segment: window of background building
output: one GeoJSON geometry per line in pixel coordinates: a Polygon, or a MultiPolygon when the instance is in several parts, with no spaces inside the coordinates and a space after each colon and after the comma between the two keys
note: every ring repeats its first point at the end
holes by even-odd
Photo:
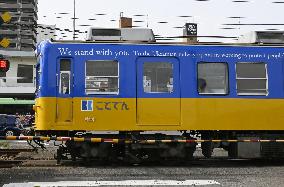
{"type": "Polygon", "coordinates": [[[0,72],[0,85],[1,83],[2,82],[6,82],[6,72],[0,72]]]}
{"type": "Polygon", "coordinates": [[[117,94],[119,91],[119,66],[117,61],[87,61],[86,64],[86,80],[85,78],[86,84],[86,93],[89,94],[117,94]]]}
{"type": "Polygon", "coordinates": [[[33,65],[18,64],[17,77],[18,77],[17,82],[18,83],[33,83],[33,65]]]}
{"type": "Polygon", "coordinates": [[[173,64],[169,62],[145,62],[144,65],[143,84],[144,88],[144,92],[149,93],[169,93],[173,92],[173,64]]]}
{"type": "Polygon", "coordinates": [[[237,90],[237,94],[240,95],[266,95],[268,94],[267,73],[267,67],[265,63],[245,63],[241,62],[236,64],[236,70],[237,90]]]}
{"type": "Polygon", "coordinates": [[[202,63],[198,63],[198,93],[201,94],[228,94],[228,68],[227,63],[212,63],[200,62],[202,63]]]}

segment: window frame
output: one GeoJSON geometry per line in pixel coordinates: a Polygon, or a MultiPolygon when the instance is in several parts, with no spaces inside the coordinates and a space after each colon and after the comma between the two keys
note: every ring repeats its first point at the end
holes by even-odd
{"type": "Polygon", "coordinates": [[[215,95],[220,96],[225,96],[230,94],[230,81],[229,66],[228,62],[213,62],[199,61],[201,62],[197,62],[197,70],[196,68],[197,75],[196,84],[197,82],[196,86],[196,90],[198,94],[198,95],[205,96],[215,95]],[[227,80],[226,78],[227,85],[226,83],[227,89],[227,93],[200,93],[199,91],[198,78],[199,80],[198,65],[201,64],[211,64],[209,63],[220,64],[225,64],[227,75],[227,80]]]}
{"type": "Polygon", "coordinates": [[[65,58],[63,57],[58,59],[57,80],[57,94],[61,96],[62,97],[71,97],[72,93],[73,95],[74,84],[73,69],[72,64],[73,66],[73,59],[71,58],[65,58]],[[67,73],[69,74],[69,78],[68,89],[69,89],[68,93],[64,93],[61,87],[62,85],[61,76],[63,73],[67,73]],[[62,63],[64,61],[68,61],[68,67],[67,71],[66,69],[61,70],[62,67],[64,67],[62,63]]]}
{"type": "MultiPolygon", "coordinates": [[[[75,80],[74,78],[73,63],[74,59],[69,57],[59,57],[57,58],[56,73],[56,92],[57,96],[65,98],[69,98],[73,96],[74,92],[74,85],[75,87],[74,80],[75,80]],[[67,71],[69,74],[69,85],[68,83],[69,92],[67,93],[62,92],[61,85],[62,85],[61,78],[62,73],[66,73],[67,71]],[[67,70],[66,67],[68,66],[64,66],[63,61],[69,61],[68,68],[67,70]]],[[[43,71],[42,68],[41,71],[43,71]]]]}
{"type": "Polygon", "coordinates": [[[119,95],[120,91],[120,64],[118,60],[89,60],[85,61],[85,94],[88,95],[119,95]],[[117,76],[87,76],[87,62],[95,62],[97,61],[101,62],[103,61],[107,62],[111,61],[112,62],[116,62],[117,64],[117,76]],[[91,90],[87,88],[87,77],[102,78],[117,78],[117,91],[115,92],[105,92],[89,91],[89,92],[86,90],[91,90]]]}
{"type": "MultiPolygon", "coordinates": [[[[0,81],[1,81],[3,81],[4,84],[6,84],[7,80],[7,72],[0,72],[0,81]],[[2,73],[4,76],[1,76],[2,73]]],[[[2,83],[0,82],[0,84],[2,83]]]]}
{"type": "Polygon", "coordinates": [[[71,93],[71,71],[60,71],[59,74],[59,89],[58,91],[60,95],[70,95],[71,93]],[[68,92],[66,93],[63,92],[62,87],[62,81],[61,77],[62,79],[62,74],[68,74],[68,81],[69,79],[68,83],[68,87],[66,88],[68,88],[68,92]]]}
{"type": "Polygon", "coordinates": [[[34,65],[30,64],[17,64],[17,84],[34,84],[34,65]],[[20,73],[19,68],[21,66],[29,66],[30,67],[31,65],[32,69],[31,73],[32,73],[31,79],[27,79],[30,80],[32,81],[30,82],[20,82],[22,81],[19,81],[23,79],[19,79],[19,71],[20,73]]]}
{"type": "Polygon", "coordinates": [[[40,85],[42,71],[41,69],[41,65],[39,61],[38,62],[36,65],[36,69],[35,67],[36,71],[35,84],[35,89],[36,87],[35,92],[36,97],[41,90],[41,83],[40,85]]]}
{"type": "MultiPolygon", "coordinates": [[[[268,68],[267,63],[263,62],[237,62],[235,63],[235,67],[236,77],[235,75],[236,83],[236,94],[239,96],[268,96],[269,94],[269,87],[268,83],[269,79],[268,74],[268,68]],[[265,66],[265,72],[266,78],[238,78],[237,69],[237,64],[264,64],[265,66]],[[238,86],[238,80],[266,80],[266,94],[258,93],[239,93],[238,86]]],[[[251,90],[253,90],[252,88],[251,90]]]]}

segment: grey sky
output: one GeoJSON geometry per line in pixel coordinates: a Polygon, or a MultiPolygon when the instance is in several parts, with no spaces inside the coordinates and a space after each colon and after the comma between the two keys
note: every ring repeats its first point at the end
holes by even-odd
{"type": "MultiPolygon", "coordinates": [[[[239,29],[231,30],[219,29],[225,27],[232,27],[230,26],[223,26],[224,23],[238,23],[239,19],[231,19],[226,17],[235,16],[247,17],[239,20],[243,23],[284,23],[283,19],[284,15],[283,10],[284,4],[277,4],[272,2],[282,0],[251,0],[246,3],[235,3],[230,0],[213,0],[202,2],[203,1],[187,0],[102,0],[76,0],[77,18],[78,16],[77,25],[84,24],[88,24],[100,27],[118,27],[118,21],[112,22],[112,19],[118,20],[120,12],[124,12],[124,16],[131,17],[135,20],[141,20],[146,22],[133,24],[146,27],[147,17],[133,17],[136,14],[141,14],[148,15],[148,19],[149,27],[153,29],[155,33],[164,36],[171,36],[182,35],[182,29],[172,28],[179,26],[183,26],[186,21],[198,23],[198,35],[215,35],[238,36],[251,30],[279,29],[284,31],[284,26],[240,26],[234,26],[239,29]],[[181,18],[177,16],[186,16],[184,15],[193,16],[193,18],[181,18]],[[160,21],[166,21],[170,23],[165,24],[157,23],[160,21]],[[88,21],[89,17],[97,19],[96,21],[88,21]],[[97,16],[98,13],[105,13],[105,16],[97,16]]],[[[56,24],[56,27],[72,29],[72,24],[73,0],[39,0],[39,23],[48,24],[56,24]],[[69,12],[69,15],[60,15],[54,13],[69,12]],[[59,15],[61,19],[57,18],[59,15]]],[[[78,27],[76,28],[84,31],[88,27],[78,27]]],[[[66,39],[71,39],[71,35],[68,35],[66,39]]]]}

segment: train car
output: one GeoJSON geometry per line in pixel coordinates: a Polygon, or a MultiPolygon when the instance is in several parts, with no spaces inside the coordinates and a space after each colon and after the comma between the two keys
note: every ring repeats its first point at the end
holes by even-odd
{"type": "MultiPolygon", "coordinates": [[[[78,157],[93,158],[127,157],[136,160],[147,158],[169,159],[176,158],[183,160],[191,159],[196,148],[196,142],[176,143],[176,139],[211,139],[230,140],[279,139],[284,138],[284,73],[284,46],[250,45],[194,45],[155,43],[149,44],[145,43],[87,42],[76,42],[44,41],[38,47],[37,82],[35,112],[35,128],[37,135],[84,137],[88,138],[97,137],[107,139],[116,138],[120,139],[143,140],[152,139],[158,142],[149,145],[139,144],[134,141],[129,144],[117,144],[78,142],[68,142],[59,150],[59,154],[63,153],[70,154],[73,159],[78,157]],[[174,140],[167,144],[160,140],[174,140]]],[[[214,147],[221,147],[228,151],[229,156],[235,158],[253,158],[284,157],[284,144],[277,142],[226,142],[203,142],[201,146],[203,155],[210,158],[214,147]]]]}

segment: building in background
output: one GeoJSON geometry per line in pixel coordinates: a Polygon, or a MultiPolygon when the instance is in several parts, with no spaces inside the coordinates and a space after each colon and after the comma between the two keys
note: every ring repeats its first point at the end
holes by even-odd
{"type": "Polygon", "coordinates": [[[3,24],[0,28],[0,35],[10,39],[11,43],[9,47],[4,50],[14,50],[33,51],[36,46],[36,26],[38,17],[37,16],[37,0],[0,0],[0,12],[9,12],[12,16],[11,22],[7,24],[3,24]]]}
{"type": "Polygon", "coordinates": [[[10,97],[26,99],[30,99],[34,98],[35,86],[35,69],[36,59],[34,51],[36,47],[37,43],[37,30],[36,32],[37,24],[37,10],[37,0],[0,0],[0,13],[9,12],[12,16],[11,22],[7,24],[5,23],[0,26],[0,35],[9,39],[11,43],[8,48],[0,48],[0,54],[10,61],[10,68],[8,72],[0,72],[0,97],[10,97]]]}
{"type": "Polygon", "coordinates": [[[36,59],[34,51],[8,51],[0,50],[0,54],[3,54],[4,57],[10,61],[10,67],[9,71],[5,72],[0,72],[0,97],[8,97],[24,99],[33,99],[35,90],[35,71],[36,59]]]}
{"type": "MultiPolygon", "coordinates": [[[[34,50],[31,51],[27,50],[10,50],[0,49],[0,54],[10,61],[10,68],[8,72],[0,72],[0,97],[11,97],[21,99],[33,99],[35,90],[35,79],[36,75],[35,72],[36,62],[36,58],[34,50]]],[[[55,33],[55,25],[38,25],[37,32],[37,43],[47,39],[55,39],[56,34],[55,33]]]]}

